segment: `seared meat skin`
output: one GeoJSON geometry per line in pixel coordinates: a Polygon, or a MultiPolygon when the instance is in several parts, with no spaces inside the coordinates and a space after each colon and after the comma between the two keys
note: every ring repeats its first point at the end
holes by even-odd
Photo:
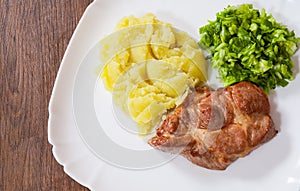
{"type": "Polygon", "coordinates": [[[272,139],[278,132],[275,128],[272,120],[269,114],[270,110],[270,106],[267,95],[258,87],[251,83],[247,82],[242,82],[226,88],[221,88],[214,91],[207,86],[196,89],[190,93],[181,105],[177,107],[173,113],[168,115],[161,125],[156,130],[156,135],[148,141],[150,145],[162,151],[176,154],[179,153],[186,158],[195,164],[209,169],[224,170],[233,162],[240,157],[244,157],[260,145],[272,139]]]}

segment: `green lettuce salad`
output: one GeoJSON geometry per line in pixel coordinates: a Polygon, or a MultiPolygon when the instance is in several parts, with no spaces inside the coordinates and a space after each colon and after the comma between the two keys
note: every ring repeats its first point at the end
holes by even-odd
{"type": "Polygon", "coordinates": [[[218,69],[220,77],[226,87],[241,81],[249,81],[261,87],[265,92],[269,92],[270,89],[274,89],[278,86],[286,86],[293,78],[293,73],[292,71],[294,64],[291,58],[293,54],[297,51],[300,38],[296,38],[294,31],[290,31],[287,27],[277,22],[271,14],[267,14],[264,8],[260,11],[253,8],[252,4],[244,4],[236,6],[229,6],[221,12],[217,13],[216,20],[212,21],[199,29],[200,37],[199,45],[209,50],[211,54],[210,56],[213,67],[218,69]]]}

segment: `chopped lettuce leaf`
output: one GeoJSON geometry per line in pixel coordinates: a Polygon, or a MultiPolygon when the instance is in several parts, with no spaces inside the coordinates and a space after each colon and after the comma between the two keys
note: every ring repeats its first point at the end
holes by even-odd
{"type": "Polygon", "coordinates": [[[263,9],[261,11],[254,9],[252,4],[244,4],[236,6],[229,6],[222,11],[216,14],[216,20],[212,21],[208,21],[209,23],[199,29],[200,37],[199,45],[209,50],[211,54],[210,56],[213,67],[218,69],[220,77],[226,87],[241,81],[249,81],[254,83],[263,88],[265,92],[269,92],[269,90],[274,89],[278,86],[285,86],[293,79],[293,75],[292,71],[294,64],[291,58],[293,54],[297,51],[300,38],[296,38],[294,31],[289,31],[287,27],[277,22],[274,17],[263,9]]]}

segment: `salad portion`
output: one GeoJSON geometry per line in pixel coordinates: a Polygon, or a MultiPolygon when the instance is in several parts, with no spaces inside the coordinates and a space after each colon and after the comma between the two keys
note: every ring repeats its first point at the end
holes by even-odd
{"type": "Polygon", "coordinates": [[[222,11],[216,14],[216,19],[203,26],[199,30],[200,36],[200,46],[208,50],[210,53],[211,60],[213,67],[218,69],[221,81],[227,86],[243,81],[248,81],[254,83],[262,88],[266,92],[279,86],[285,87],[293,78],[293,68],[294,64],[291,58],[298,48],[300,38],[296,38],[294,31],[290,31],[287,27],[276,21],[274,17],[263,9],[261,11],[253,8],[252,4],[243,4],[238,6],[229,6],[222,11]]]}

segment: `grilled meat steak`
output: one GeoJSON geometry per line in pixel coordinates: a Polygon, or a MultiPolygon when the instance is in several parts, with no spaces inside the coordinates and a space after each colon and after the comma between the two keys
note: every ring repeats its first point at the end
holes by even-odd
{"type": "Polygon", "coordinates": [[[156,130],[156,135],[147,142],[152,146],[165,152],[174,153],[179,153],[190,161],[195,164],[209,169],[224,170],[233,162],[240,157],[244,157],[260,145],[272,139],[278,132],[275,128],[272,120],[269,114],[270,110],[270,106],[267,95],[257,86],[248,82],[241,82],[237,84],[226,88],[221,88],[214,91],[207,86],[193,90],[186,98],[181,105],[176,108],[173,113],[168,115],[162,123],[156,130]]]}

